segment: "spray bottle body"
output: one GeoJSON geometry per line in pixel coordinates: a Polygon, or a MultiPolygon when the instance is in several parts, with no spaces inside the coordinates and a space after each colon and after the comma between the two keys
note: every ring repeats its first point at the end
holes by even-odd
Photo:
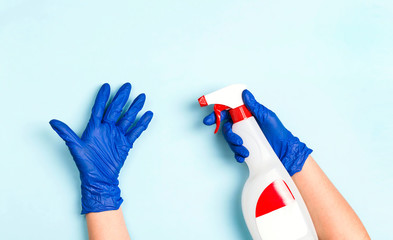
{"type": "Polygon", "coordinates": [[[292,179],[280,161],[261,130],[255,119],[244,104],[242,97],[242,93],[247,87],[242,84],[234,84],[205,95],[198,99],[201,107],[214,104],[214,112],[216,119],[216,125],[215,134],[218,131],[221,120],[221,111],[228,109],[233,122],[232,131],[240,136],[243,141],[243,145],[249,150],[249,155],[245,161],[248,166],[250,174],[244,186],[242,196],[242,206],[243,214],[253,240],[306,240],[317,239],[317,237],[312,221],[304,202],[292,179]]]}
{"type": "Polygon", "coordinates": [[[257,123],[253,116],[233,124],[232,130],[243,139],[243,145],[249,150],[250,156],[245,160],[248,166],[250,174],[244,186],[242,194],[242,210],[246,223],[251,235],[254,240],[279,240],[318,239],[311,218],[308,213],[306,206],[292,179],[276,155],[257,123]]]}

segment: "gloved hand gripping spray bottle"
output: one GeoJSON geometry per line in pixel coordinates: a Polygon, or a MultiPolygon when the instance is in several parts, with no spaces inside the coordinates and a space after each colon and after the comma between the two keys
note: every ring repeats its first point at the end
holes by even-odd
{"type": "Polygon", "coordinates": [[[249,151],[249,157],[245,159],[249,169],[249,177],[244,186],[242,194],[242,209],[244,218],[251,235],[254,240],[306,240],[317,239],[317,237],[312,221],[305,204],[299,192],[294,183],[267,140],[257,123],[255,119],[243,103],[242,97],[242,93],[247,87],[241,84],[235,84],[227,87],[201,97],[198,100],[202,107],[213,104],[216,118],[216,125],[215,134],[218,131],[221,120],[221,111],[228,109],[233,122],[232,131],[240,136],[243,140],[243,144],[249,151]]]}

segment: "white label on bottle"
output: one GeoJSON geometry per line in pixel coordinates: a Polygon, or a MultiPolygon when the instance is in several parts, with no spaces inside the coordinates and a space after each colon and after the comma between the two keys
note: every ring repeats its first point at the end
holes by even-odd
{"type": "Polygon", "coordinates": [[[262,239],[277,240],[294,240],[303,237],[307,234],[307,227],[297,202],[293,200],[293,202],[283,207],[271,212],[256,218],[256,220],[259,232],[262,239]]]}

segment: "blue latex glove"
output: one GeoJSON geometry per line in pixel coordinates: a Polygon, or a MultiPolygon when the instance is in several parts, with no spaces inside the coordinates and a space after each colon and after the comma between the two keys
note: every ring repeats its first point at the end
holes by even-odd
{"type": "Polygon", "coordinates": [[[128,100],[131,89],[131,84],[125,83],[119,90],[106,110],[105,109],[110,93],[110,88],[109,84],[104,84],[99,91],[92,109],[92,115],[84,132],[80,138],[63,122],[56,120],[51,120],[50,124],[52,127],[65,142],[69,149],[80,172],[82,199],[82,214],[93,212],[99,212],[118,209],[123,201],[120,195],[118,176],[121,169],[134,142],[148,126],[153,116],[152,112],[148,111],[134,124],[137,115],[144,105],[145,99],[145,94],[140,94],[133,102],[125,114],[120,118],[123,108],[128,100]]]}
{"type": "MultiPolygon", "coordinates": [[[[246,106],[255,118],[259,126],[278,157],[288,172],[291,176],[300,171],[312,150],[303,143],[289,131],[285,128],[275,113],[256,101],[253,95],[248,90],[244,90],[242,95],[245,106],[246,106]]],[[[241,163],[249,156],[248,150],[243,146],[243,142],[240,136],[232,132],[232,123],[229,115],[227,111],[223,111],[221,114],[222,119],[229,119],[223,126],[223,134],[230,147],[235,154],[235,159],[241,163]]],[[[214,112],[205,117],[203,122],[207,125],[211,125],[215,124],[215,117],[214,112]]]]}

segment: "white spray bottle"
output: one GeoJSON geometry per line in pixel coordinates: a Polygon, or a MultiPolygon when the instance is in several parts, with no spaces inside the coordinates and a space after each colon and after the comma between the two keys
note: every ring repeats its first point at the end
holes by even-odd
{"type": "Polygon", "coordinates": [[[244,186],[242,194],[242,209],[244,218],[253,240],[312,240],[317,239],[317,237],[312,221],[305,204],[297,188],[286,170],[276,155],[251,113],[245,106],[242,99],[242,93],[247,87],[241,84],[235,84],[203,96],[197,100],[202,107],[213,104],[216,118],[216,126],[215,133],[217,133],[221,121],[220,112],[228,109],[233,122],[232,130],[242,138],[243,144],[249,151],[249,156],[245,160],[249,169],[249,177],[244,186]]]}

